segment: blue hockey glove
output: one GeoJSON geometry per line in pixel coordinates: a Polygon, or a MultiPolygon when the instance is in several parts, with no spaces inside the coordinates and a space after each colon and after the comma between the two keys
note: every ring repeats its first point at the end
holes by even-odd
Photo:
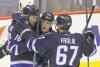
{"type": "Polygon", "coordinates": [[[23,38],[26,37],[26,36],[22,35],[26,32],[32,31],[31,30],[28,24],[27,19],[26,17],[21,15],[22,14],[17,13],[13,15],[13,20],[11,25],[12,25],[17,33],[23,38]],[[24,36],[24,37],[23,37],[23,36],[24,36]]]}
{"type": "Polygon", "coordinates": [[[12,24],[17,32],[18,33],[20,34],[20,32],[21,34],[24,29],[29,29],[29,26],[27,22],[26,17],[21,15],[20,13],[17,13],[13,15],[13,19],[12,24]]]}

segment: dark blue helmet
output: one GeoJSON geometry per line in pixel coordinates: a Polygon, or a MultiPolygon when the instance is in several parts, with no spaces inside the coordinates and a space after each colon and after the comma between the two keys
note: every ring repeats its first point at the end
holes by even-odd
{"type": "Polygon", "coordinates": [[[57,21],[57,25],[63,25],[64,29],[68,30],[72,24],[72,20],[71,16],[58,16],[56,20],[57,21]]]}
{"type": "Polygon", "coordinates": [[[41,19],[51,21],[55,20],[54,19],[54,14],[53,16],[52,12],[44,12],[41,18],[41,19]]]}
{"type": "Polygon", "coordinates": [[[39,12],[39,9],[34,5],[27,5],[27,6],[23,8],[23,14],[29,15],[33,15],[38,16],[39,12]]]}

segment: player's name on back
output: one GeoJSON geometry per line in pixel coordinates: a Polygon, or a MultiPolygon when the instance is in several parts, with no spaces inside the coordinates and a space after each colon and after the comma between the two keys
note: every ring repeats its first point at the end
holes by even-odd
{"type": "Polygon", "coordinates": [[[76,44],[76,40],[73,38],[62,38],[60,39],[61,43],[62,44],[76,44]]]}

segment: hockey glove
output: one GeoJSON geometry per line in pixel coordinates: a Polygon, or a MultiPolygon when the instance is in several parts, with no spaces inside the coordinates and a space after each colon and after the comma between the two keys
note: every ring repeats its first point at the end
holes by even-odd
{"type": "Polygon", "coordinates": [[[88,31],[84,33],[84,37],[85,37],[87,43],[90,44],[94,41],[94,36],[93,32],[88,31]]]}
{"type": "Polygon", "coordinates": [[[85,41],[85,47],[84,51],[86,56],[89,56],[93,51],[94,45],[95,47],[94,40],[94,36],[93,32],[88,32],[88,31],[84,33],[85,41]]]}
{"type": "Polygon", "coordinates": [[[9,54],[9,52],[6,48],[6,45],[5,45],[1,47],[0,50],[0,58],[3,58],[4,56],[9,54]]]}
{"type": "Polygon", "coordinates": [[[24,29],[29,28],[29,26],[27,22],[25,21],[27,21],[27,17],[22,15],[22,14],[18,12],[14,14],[13,14],[12,18],[13,18],[12,24],[16,30],[18,32],[16,33],[21,33],[24,29]]]}

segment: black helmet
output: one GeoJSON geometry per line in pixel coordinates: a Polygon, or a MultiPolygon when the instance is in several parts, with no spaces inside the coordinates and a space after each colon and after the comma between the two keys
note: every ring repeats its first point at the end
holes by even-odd
{"type": "Polygon", "coordinates": [[[38,16],[39,10],[35,5],[27,5],[27,6],[23,8],[23,14],[30,15],[34,15],[38,16]]]}
{"type": "Polygon", "coordinates": [[[58,16],[56,20],[57,21],[57,25],[63,25],[64,29],[68,30],[72,24],[72,20],[71,16],[58,16]]]}
{"type": "Polygon", "coordinates": [[[51,21],[55,20],[54,19],[54,14],[53,16],[52,12],[44,12],[41,18],[41,19],[51,21]]]}

